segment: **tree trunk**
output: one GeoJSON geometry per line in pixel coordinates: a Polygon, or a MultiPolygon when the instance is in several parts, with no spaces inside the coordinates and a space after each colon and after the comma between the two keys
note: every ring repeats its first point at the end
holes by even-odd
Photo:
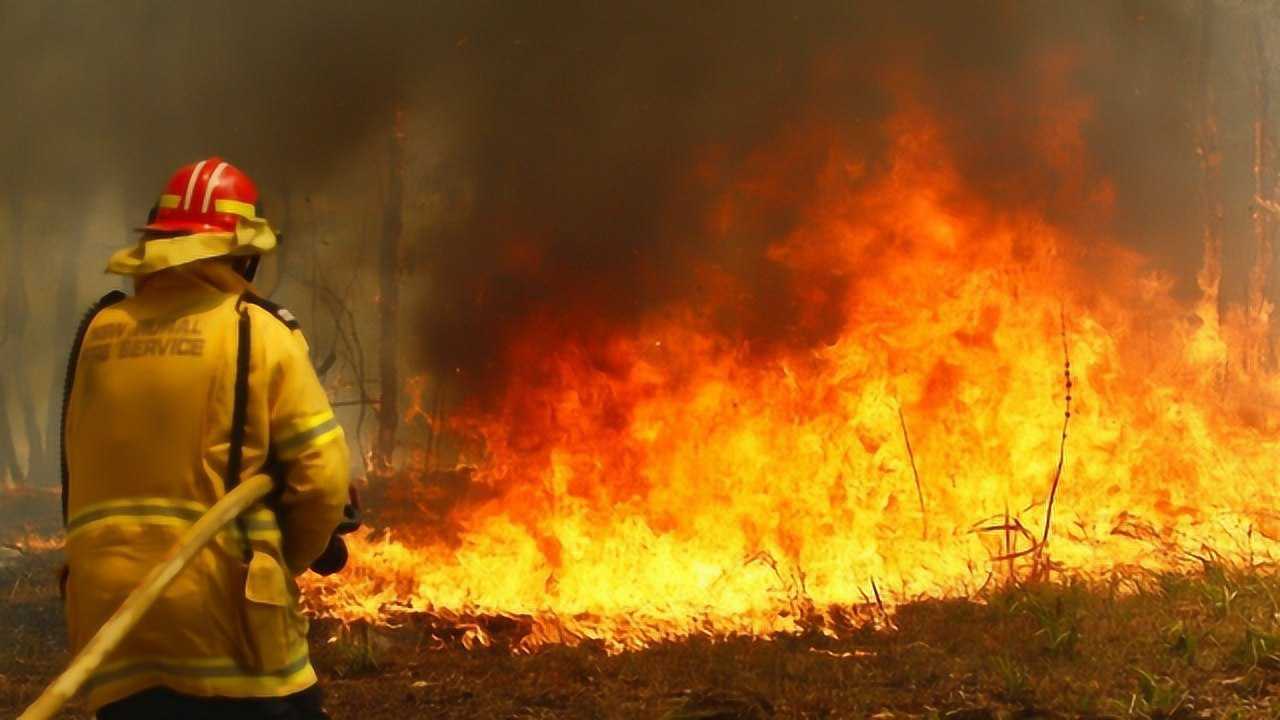
{"type": "Polygon", "coordinates": [[[60,471],[60,455],[62,448],[54,443],[61,443],[61,413],[65,379],[64,367],[76,332],[80,314],[83,310],[79,297],[78,270],[86,231],[82,230],[72,234],[63,255],[58,272],[64,283],[59,293],[57,308],[52,331],[52,346],[55,350],[49,389],[46,425],[46,451],[39,467],[33,466],[33,476],[45,479],[46,483],[57,482],[60,471]]]}
{"type": "Polygon", "coordinates": [[[1221,317],[1222,227],[1224,212],[1221,196],[1221,152],[1218,146],[1216,100],[1210,74],[1214,26],[1213,19],[1213,0],[1200,0],[1201,30],[1196,66],[1197,152],[1202,171],[1200,200],[1204,225],[1202,230],[1203,248],[1203,264],[1197,279],[1202,295],[1202,314],[1204,320],[1218,326],[1221,317]]]}
{"type": "Polygon", "coordinates": [[[23,479],[22,469],[18,459],[8,412],[9,400],[4,376],[0,374],[0,481],[0,487],[14,487],[23,479]]]}
{"type": "Polygon", "coordinates": [[[378,414],[379,425],[374,458],[381,470],[391,469],[399,420],[398,399],[400,391],[398,376],[398,329],[399,301],[398,272],[402,226],[403,152],[402,114],[397,110],[394,129],[390,141],[389,163],[390,175],[385,219],[379,259],[380,295],[380,404],[378,414]]]}
{"type": "Polygon", "coordinates": [[[33,385],[28,378],[28,360],[26,356],[26,348],[29,342],[26,332],[29,309],[24,272],[25,231],[17,201],[11,199],[10,203],[13,228],[5,294],[7,336],[9,340],[6,362],[11,383],[10,388],[17,396],[28,453],[27,478],[29,482],[35,470],[45,466],[45,449],[41,423],[33,394],[33,385]]]}
{"type": "MultiPolygon", "coordinates": [[[[0,487],[13,487],[22,481],[23,475],[16,449],[12,426],[10,420],[10,401],[7,389],[7,375],[0,372],[0,481],[0,487]]],[[[17,341],[11,331],[7,310],[8,304],[7,293],[0,298],[5,303],[0,309],[0,352],[4,351],[7,344],[17,341]]],[[[5,264],[6,268],[18,263],[19,259],[14,254],[6,258],[0,258],[5,264]]]]}
{"type": "Polygon", "coordinates": [[[1252,35],[1252,59],[1255,71],[1252,92],[1255,114],[1252,126],[1252,167],[1254,187],[1251,217],[1255,248],[1255,258],[1249,273],[1247,307],[1251,328],[1250,341],[1254,346],[1246,359],[1252,363],[1250,369],[1260,369],[1270,366],[1268,343],[1268,330],[1271,305],[1269,300],[1270,276],[1273,263],[1273,254],[1270,213],[1261,204],[1268,199],[1272,149],[1270,141],[1269,74],[1261,26],[1255,23],[1252,35]]]}

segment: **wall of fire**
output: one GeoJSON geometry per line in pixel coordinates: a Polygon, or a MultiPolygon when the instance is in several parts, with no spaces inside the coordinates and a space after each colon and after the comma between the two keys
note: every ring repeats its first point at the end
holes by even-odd
{"type": "MultiPolygon", "coordinates": [[[[993,193],[1014,192],[1020,178],[1036,176],[1018,157],[1019,139],[1055,105],[1039,75],[1045,51],[1065,50],[1078,56],[1067,85],[1091,103],[1086,171],[1114,180],[1117,212],[1103,222],[1048,203],[1051,217],[1065,224],[1102,222],[1094,229],[1150,254],[1193,292],[1206,232],[1222,238],[1223,302],[1244,300],[1260,239],[1274,233],[1268,203],[1279,200],[1275,97],[1280,88],[1280,6],[1271,0],[1127,1],[1081,6],[992,2],[963,8],[923,2],[859,9],[826,2],[804,8],[628,3],[597,7],[468,3],[425,9],[413,3],[375,5],[221,3],[214,16],[183,3],[88,4],[65,2],[0,4],[0,89],[12,111],[0,118],[0,350],[0,484],[10,487],[55,482],[54,413],[63,357],[81,309],[119,282],[100,271],[110,251],[128,242],[170,169],[205,154],[222,153],[261,180],[269,215],[285,232],[288,243],[262,284],[301,317],[359,456],[375,449],[386,366],[379,363],[390,283],[401,291],[394,323],[399,452],[444,452],[417,409],[433,415],[501,380],[500,353],[509,331],[530,315],[594,304],[607,322],[627,322],[696,291],[681,269],[684,259],[717,260],[743,279],[762,276],[762,239],[726,257],[699,236],[697,198],[680,197],[690,166],[710,148],[728,169],[815,116],[830,121],[874,160],[877,123],[891,111],[897,69],[919,80],[920,100],[966,142],[968,170],[993,193]]],[[[742,322],[743,332],[769,332],[769,323],[742,322]]],[[[770,219],[783,232],[788,218],[770,219]]]]}

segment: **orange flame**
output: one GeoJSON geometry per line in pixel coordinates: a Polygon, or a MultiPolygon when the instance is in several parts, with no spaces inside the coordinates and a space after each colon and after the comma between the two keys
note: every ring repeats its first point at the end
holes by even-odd
{"type": "MultiPolygon", "coordinates": [[[[616,650],[695,633],[768,633],[839,624],[840,608],[915,597],[972,593],[1002,569],[993,559],[1030,549],[1043,532],[1064,420],[1064,333],[1074,385],[1064,467],[1050,537],[1040,556],[1071,572],[1094,573],[1120,567],[1177,568],[1204,547],[1236,556],[1274,556],[1280,536],[1276,513],[1278,376],[1230,361],[1234,330],[1219,325],[1216,307],[1174,299],[1172,278],[1148,268],[1143,257],[1098,239],[1070,238],[1033,209],[995,206],[971,190],[949,155],[943,132],[917,112],[902,112],[887,127],[894,140],[887,173],[872,173],[826,132],[804,138],[828,147],[814,195],[802,198],[769,182],[771,156],[712,210],[707,229],[731,243],[741,208],[769,202],[801,202],[806,220],[767,251],[808,298],[789,323],[821,329],[836,309],[841,321],[817,347],[765,352],[715,331],[707,308],[676,308],[588,344],[561,340],[534,323],[511,347],[525,369],[493,407],[464,412],[455,427],[485,441],[471,481],[481,492],[448,512],[458,531],[447,541],[396,531],[354,539],[352,567],[338,577],[309,581],[318,612],[350,620],[384,621],[399,611],[424,610],[450,617],[519,616],[532,619],[525,646],[597,637],[616,650]]],[[[1073,121],[1046,129],[1046,157],[1069,167],[1083,148],[1078,129],[1089,109],[1072,107],[1073,121]]],[[[1078,189],[1081,212],[1105,217],[1112,196],[1107,186],[1078,189]]],[[[709,271],[708,284],[720,297],[739,298],[731,282],[709,271]]]]}

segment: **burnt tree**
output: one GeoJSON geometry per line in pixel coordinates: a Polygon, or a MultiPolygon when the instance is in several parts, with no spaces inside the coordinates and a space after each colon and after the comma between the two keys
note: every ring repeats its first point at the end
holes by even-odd
{"type": "Polygon", "coordinates": [[[375,461],[380,470],[388,470],[392,464],[399,418],[398,339],[399,294],[398,275],[402,229],[403,147],[402,113],[397,111],[389,145],[389,184],[383,233],[379,250],[380,321],[379,362],[380,384],[380,402],[378,412],[378,430],[375,448],[375,461]]]}
{"type": "Polygon", "coordinates": [[[1253,71],[1251,92],[1254,116],[1251,128],[1251,161],[1253,201],[1250,205],[1251,224],[1254,244],[1254,261],[1249,270],[1247,282],[1247,315],[1251,330],[1245,360],[1247,369],[1259,369],[1270,366],[1270,354],[1267,344],[1267,327],[1271,310],[1269,295],[1273,253],[1271,231],[1271,218],[1262,203],[1268,199],[1272,156],[1269,98],[1269,73],[1260,18],[1252,27],[1250,48],[1253,71]]]}
{"type": "MultiPolygon", "coordinates": [[[[7,387],[9,376],[5,373],[0,373],[0,482],[0,487],[12,487],[22,482],[24,476],[18,456],[12,427],[9,416],[10,400],[7,387]]],[[[6,352],[10,343],[15,341],[9,322],[7,310],[9,298],[7,294],[0,299],[4,301],[4,306],[0,310],[0,352],[6,352]]],[[[6,268],[18,264],[20,259],[11,254],[8,258],[0,258],[5,261],[6,268]]]]}
{"type": "Polygon", "coordinates": [[[1195,105],[1196,111],[1196,152],[1201,168],[1200,199],[1202,219],[1203,260],[1202,269],[1197,278],[1206,311],[1212,315],[1204,319],[1217,325],[1221,317],[1222,241],[1224,214],[1221,171],[1222,157],[1218,142],[1217,102],[1210,75],[1213,46],[1212,40],[1215,29],[1213,8],[1215,0],[1200,0],[1201,25],[1197,52],[1195,105]]]}
{"type": "MultiPolygon", "coordinates": [[[[52,328],[53,368],[61,368],[71,348],[79,320],[78,315],[85,309],[81,307],[78,281],[80,261],[85,238],[85,230],[71,233],[63,249],[57,272],[62,282],[58,296],[52,328]]],[[[48,483],[57,483],[61,448],[56,446],[57,439],[61,437],[60,427],[62,406],[61,402],[65,382],[64,373],[56,371],[51,373],[45,425],[46,450],[39,466],[32,464],[32,474],[48,483]]]]}
{"type": "Polygon", "coordinates": [[[10,261],[7,268],[4,292],[6,333],[9,339],[7,353],[9,389],[16,397],[12,400],[16,405],[21,419],[23,436],[27,447],[26,479],[28,483],[36,470],[47,466],[43,429],[33,392],[34,387],[29,376],[28,338],[27,331],[30,309],[27,293],[24,258],[26,248],[24,219],[17,201],[10,198],[12,233],[10,239],[10,261]]]}
{"type": "MultiPolygon", "coordinates": [[[[4,376],[0,376],[0,487],[12,487],[21,482],[23,475],[21,466],[18,459],[10,422],[8,416],[8,408],[9,400],[4,376]]],[[[0,340],[0,349],[5,344],[0,340]]]]}

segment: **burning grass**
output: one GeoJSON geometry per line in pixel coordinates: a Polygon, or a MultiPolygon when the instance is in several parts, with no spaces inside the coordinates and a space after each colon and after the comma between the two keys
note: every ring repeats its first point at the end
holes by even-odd
{"type": "MultiPolygon", "coordinates": [[[[763,637],[696,637],[656,643],[644,649],[613,653],[600,641],[537,647],[525,653],[518,644],[527,629],[511,618],[451,618],[404,614],[394,628],[318,621],[312,631],[316,662],[328,685],[331,710],[336,718],[634,718],[751,720],[757,718],[1009,718],[1018,717],[1171,718],[1280,718],[1280,579],[1273,565],[1246,566],[1203,555],[1192,573],[1118,570],[1096,579],[1067,578],[1051,583],[993,584],[970,599],[922,600],[897,607],[888,622],[873,616],[836,637],[814,630],[763,637]],[[474,628],[484,628],[489,644],[474,643],[474,628]]],[[[67,662],[53,571],[58,553],[43,550],[24,553],[0,571],[0,593],[6,598],[0,625],[0,715],[13,715],[67,662]]]]}

